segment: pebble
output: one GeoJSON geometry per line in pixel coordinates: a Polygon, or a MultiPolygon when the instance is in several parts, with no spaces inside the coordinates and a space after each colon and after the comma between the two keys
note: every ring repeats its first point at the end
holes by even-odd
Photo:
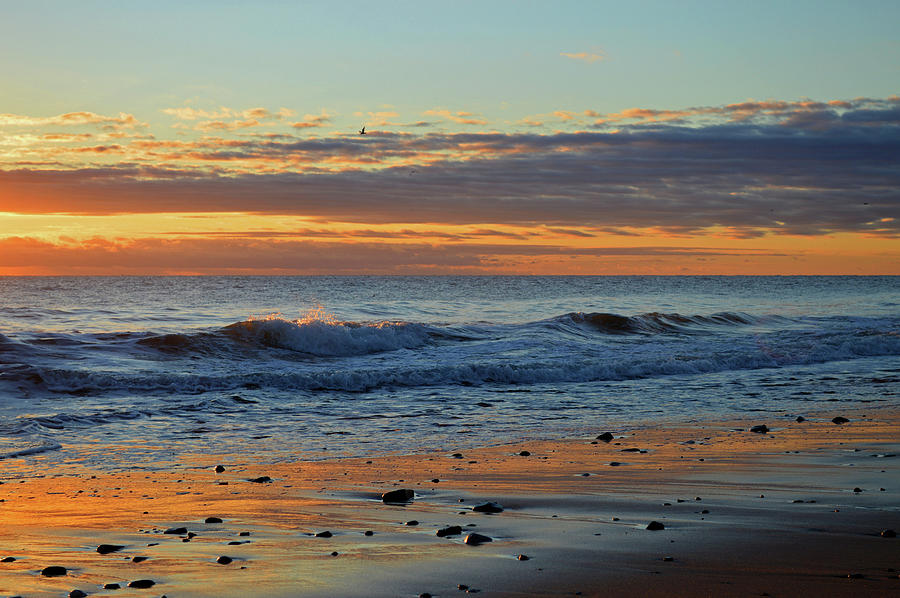
{"type": "Polygon", "coordinates": [[[368,530],[364,532],[365,537],[366,536],[373,536],[374,534],[375,533],[371,530],[368,530]]]}
{"type": "Polygon", "coordinates": [[[223,521],[221,518],[217,517],[208,517],[205,519],[205,523],[209,524],[214,523],[222,523],[223,521]]]}
{"type": "Polygon", "coordinates": [[[336,551],[334,551],[329,554],[333,557],[339,556],[338,555],[340,554],[336,551]]]}
{"type": "Polygon", "coordinates": [[[609,466],[619,466],[622,464],[619,462],[614,461],[609,463],[609,466]]]}
{"type": "Polygon", "coordinates": [[[67,568],[60,566],[49,566],[44,568],[41,572],[42,575],[47,577],[62,576],[67,575],[67,568]]]}
{"type": "Polygon", "coordinates": [[[846,418],[841,416],[834,417],[831,421],[835,424],[839,425],[850,422],[850,420],[846,418]]]}
{"type": "Polygon", "coordinates": [[[2,559],[0,559],[0,562],[5,563],[14,562],[16,559],[13,557],[5,557],[2,559]]]}
{"type": "Polygon", "coordinates": [[[188,533],[188,530],[184,527],[179,527],[175,528],[169,528],[162,533],[166,534],[183,535],[188,533]]]}
{"type": "Polygon", "coordinates": [[[854,493],[858,493],[862,492],[862,489],[858,487],[855,487],[853,490],[854,493]]]}
{"type": "Polygon", "coordinates": [[[226,556],[222,555],[224,556],[219,556],[215,561],[219,564],[226,565],[231,563],[233,559],[230,557],[226,556]]]}
{"type": "Polygon", "coordinates": [[[647,530],[653,531],[657,531],[665,529],[665,527],[663,524],[656,521],[651,521],[646,527],[647,530]]]}
{"type": "Polygon", "coordinates": [[[499,513],[503,511],[503,507],[499,504],[495,502],[486,502],[473,506],[472,511],[476,512],[485,513],[499,513]]]}
{"type": "Polygon", "coordinates": [[[104,585],[104,589],[112,590],[121,589],[121,588],[120,584],[116,583],[108,583],[104,585]]]}
{"type": "Polygon", "coordinates": [[[68,598],[86,598],[87,594],[83,591],[79,589],[73,589],[73,590],[69,592],[68,596],[70,597],[68,598]]]}
{"type": "Polygon", "coordinates": [[[145,556],[136,556],[132,558],[132,562],[137,563],[139,563],[147,560],[149,558],[145,556]]]}
{"type": "Polygon", "coordinates": [[[519,456],[530,456],[531,454],[530,452],[526,450],[523,450],[518,453],[519,456]]]}
{"type": "Polygon", "coordinates": [[[107,554],[121,550],[125,546],[121,545],[102,544],[97,547],[96,552],[103,554],[107,554]]]}
{"type": "Polygon", "coordinates": [[[665,562],[670,562],[674,561],[674,557],[668,556],[664,557],[661,559],[665,562]]]}
{"type": "Polygon", "coordinates": [[[413,501],[414,497],[414,491],[410,489],[399,489],[383,493],[381,498],[384,503],[405,503],[413,501]]]}
{"type": "Polygon", "coordinates": [[[426,592],[419,594],[419,598],[432,598],[432,596],[430,593],[426,592]]]}
{"type": "Polygon", "coordinates": [[[255,483],[267,483],[273,481],[271,480],[273,479],[268,476],[260,476],[260,477],[249,479],[248,481],[255,483]]]}
{"type": "Polygon", "coordinates": [[[600,440],[607,443],[613,440],[613,435],[609,432],[604,432],[596,437],[597,440],[600,440]]]}
{"type": "Polygon", "coordinates": [[[468,545],[476,546],[483,543],[492,542],[492,538],[481,534],[475,533],[471,533],[466,536],[464,542],[468,545]]]}
{"type": "Polygon", "coordinates": [[[896,534],[895,530],[891,529],[886,529],[881,532],[881,537],[890,538],[895,538],[896,534]]]}
{"type": "Polygon", "coordinates": [[[317,534],[316,532],[315,537],[326,538],[330,538],[334,535],[329,531],[323,531],[318,533],[317,534]]]}
{"type": "Polygon", "coordinates": [[[225,470],[224,466],[220,465],[217,465],[215,468],[215,472],[217,473],[221,473],[225,471],[225,470]]]}
{"type": "Polygon", "coordinates": [[[802,416],[798,416],[795,421],[799,423],[804,422],[806,419],[802,416]]]}
{"type": "Polygon", "coordinates": [[[417,526],[419,525],[419,521],[415,520],[409,520],[411,521],[407,521],[405,525],[410,526],[417,526]]]}
{"type": "Polygon", "coordinates": [[[457,588],[461,591],[465,591],[469,589],[469,586],[465,584],[458,584],[457,588]]]}
{"type": "Polygon", "coordinates": [[[522,561],[526,561],[530,559],[531,558],[524,554],[520,554],[517,556],[517,560],[522,561]]]}
{"type": "Polygon", "coordinates": [[[459,525],[454,525],[443,528],[436,531],[436,535],[439,537],[444,537],[452,535],[458,535],[462,533],[462,529],[459,525]]]}
{"type": "Polygon", "coordinates": [[[769,428],[764,424],[760,424],[762,425],[757,425],[750,428],[750,432],[759,433],[763,434],[769,432],[769,428]]]}
{"type": "Polygon", "coordinates": [[[155,585],[155,581],[148,579],[142,579],[129,582],[128,587],[133,588],[140,589],[144,589],[149,588],[155,585]]]}
{"type": "Polygon", "coordinates": [[[243,531],[239,533],[239,536],[250,536],[250,532],[248,531],[243,531]]]}

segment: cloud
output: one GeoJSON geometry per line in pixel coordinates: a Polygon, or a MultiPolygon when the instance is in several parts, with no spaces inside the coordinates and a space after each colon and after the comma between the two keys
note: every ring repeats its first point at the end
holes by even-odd
{"type": "Polygon", "coordinates": [[[590,64],[604,59],[606,57],[602,54],[587,52],[569,53],[561,52],[560,55],[570,59],[586,62],[590,64]]]}
{"type": "Polygon", "coordinates": [[[470,112],[462,111],[452,112],[445,109],[431,109],[425,111],[423,114],[427,116],[438,116],[448,120],[450,120],[459,124],[474,125],[483,125],[487,124],[487,121],[470,112]]]}
{"type": "Polygon", "coordinates": [[[37,163],[0,171],[0,203],[6,211],[95,213],[192,211],[294,214],[329,222],[450,224],[492,227],[499,224],[606,232],[624,236],[649,229],[665,235],[691,236],[715,230],[734,239],[786,234],[807,236],[846,232],[889,238],[900,233],[897,207],[900,203],[900,97],[882,99],[860,98],[842,102],[786,101],[745,102],[707,108],[634,110],[617,113],[635,120],[621,122],[616,133],[601,127],[588,131],[552,133],[381,132],[371,136],[343,135],[310,139],[288,136],[233,139],[211,137],[193,141],[147,139],[112,144],[86,140],[84,147],[55,143],[37,153],[22,155],[19,161],[37,163]],[[76,154],[86,161],[77,170],[42,165],[40,161],[73,160],[76,154]],[[96,166],[93,161],[108,155],[122,160],[115,165],[96,166]]]}
{"type": "Polygon", "coordinates": [[[5,113],[0,115],[0,127],[31,127],[96,125],[113,129],[134,128],[149,126],[137,119],[133,115],[122,112],[115,116],[102,115],[91,112],[81,112],[72,112],[49,117],[35,117],[5,113]]]}

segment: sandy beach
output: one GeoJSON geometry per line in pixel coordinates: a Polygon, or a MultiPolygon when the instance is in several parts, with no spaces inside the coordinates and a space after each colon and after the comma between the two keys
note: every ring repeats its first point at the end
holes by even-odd
{"type": "Polygon", "coordinates": [[[456,596],[471,593],[492,596],[893,596],[900,592],[900,542],[887,530],[900,531],[900,414],[894,409],[810,413],[799,423],[795,414],[722,422],[682,421],[637,428],[598,430],[596,436],[487,447],[458,453],[448,445],[429,453],[356,459],[324,458],[326,453],[285,461],[271,455],[191,456],[160,468],[107,473],[64,466],[44,471],[35,470],[35,461],[12,459],[0,463],[0,596],[67,596],[75,589],[90,595],[141,596],[456,596]],[[405,488],[415,493],[408,504],[384,504],[382,493],[405,488]],[[473,506],[496,502],[503,512],[475,513],[473,506]],[[465,543],[473,532],[492,539],[479,545],[465,543]],[[50,566],[65,567],[65,575],[48,576],[41,573],[50,566]],[[610,442],[595,438],[605,432],[613,434],[610,442]],[[769,432],[749,431],[763,423],[769,432]]]}

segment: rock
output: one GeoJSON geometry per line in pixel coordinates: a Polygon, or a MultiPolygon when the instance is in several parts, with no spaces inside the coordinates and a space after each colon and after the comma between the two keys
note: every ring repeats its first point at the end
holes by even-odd
{"type": "Polygon", "coordinates": [[[231,541],[226,544],[228,545],[241,545],[245,542],[239,541],[231,541]]]}
{"type": "Polygon", "coordinates": [[[187,538],[190,539],[191,539],[197,536],[197,534],[193,532],[188,532],[187,534],[187,538]]]}
{"type": "Polygon", "coordinates": [[[859,487],[855,487],[853,490],[854,493],[861,493],[862,491],[863,490],[859,487]]]}
{"type": "Polygon", "coordinates": [[[420,523],[416,520],[409,520],[411,521],[407,521],[405,525],[410,526],[418,526],[419,524],[420,523]]]}
{"type": "Polygon", "coordinates": [[[428,592],[424,592],[424,593],[419,594],[418,598],[432,598],[432,595],[429,593],[428,592]]]}
{"type": "Polygon", "coordinates": [[[439,537],[444,537],[454,535],[460,535],[462,532],[462,527],[455,525],[443,528],[436,531],[436,535],[439,537]]]}
{"type": "Polygon", "coordinates": [[[621,449],[620,452],[640,452],[641,449],[637,448],[628,448],[624,449],[621,449]]]}
{"type": "Polygon", "coordinates": [[[503,511],[503,507],[499,504],[495,502],[486,502],[473,506],[472,511],[476,512],[485,513],[499,513],[503,511]]]}
{"type": "Polygon", "coordinates": [[[136,556],[132,558],[132,562],[136,563],[140,563],[145,561],[149,558],[145,556],[136,556]]]}
{"type": "Polygon", "coordinates": [[[104,589],[111,590],[121,589],[121,588],[120,584],[116,583],[108,583],[103,586],[104,589]]]}
{"type": "Polygon", "coordinates": [[[250,532],[248,531],[243,531],[239,533],[239,536],[250,536],[250,532]]]}
{"type": "Polygon", "coordinates": [[[607,443],[613,440],[613,435],[609,432],[604,432],[596,437],[597,440],[600,440],[607,443]]]}
{"type": "Polygon", "coordinates": [[[769,432],[769,428],[764,424],[760,424],[762,425],[758,425],[751,427],[749,431],[755,433],[759,433],[764,434],[768,432],[769,432]]]}
{"type": "Polygon", "coordinates": [[[368,530],[364,532],[365,537],[366,536],[373,536],[374,534],[375,533],[371,530],[368,530]]]}
{"type": "Polygon", "coordinates": [[[841,416],[836,417],[831,420],[835,424],[839,425],[843,424],[851,422],[850,421],[850,420],[846,418],[841,416]]]}
{"type": "Polygon", "coordinates": [[[394,503],[396,504],[412,502],[414,498],[414,491],[410,489],[399,489],[383,493],[381,498],[384,503],[394,503]]]}
{"type": "Polygon", "coordinates": [[[248,481],[255,483],[267,483],[272,482],[272,479],[268,476],[260,476],[260,477],[249,479],[248,481]]]}
{"type": "Polygon", "coordinates": [[[864,579],[864,575],[860,573],[851,573],[846,576],[849,579],[864,579]]]}
{"type": "Polygon", "coordinates": [[[334,551],[329,554],[333,557],[339,556],[338,555],[340,554],[336,551],[334,551]]]}
{"type": "Polygon", "coordinates": [[[462,459],[463,457],[464,456],[460,453],[455,453],[451,455],[452,457],[453,458],[458,459],[462,459]]]}
{"type": "Polygon", "coordinates": [[[0,559],[0,562],[5,563],[14,562],[16,559],[13,557],[5,557],[2,559],[0,559]]]}
{"type": "Polygon", "coordinates": [[[188,533],[188,530],[184,527],[179,527],[175,528],[170,528],[162,532],[165,534],[184,535],[188,533]]]}
{"type": "Polygon", "coordinates": [[[145,589],[154,586],[156,582],[152,580],[148,579],[142,579],[129,582],[128,587],[132,588],[141,589],[145,589]]]}
{"type": "Polygon", "coordinates": [[[226,556],[222,555],[224,556],[219,556],[215,561],[219,564],[225,565],[229,564],[234,560],[230,557],[226,556]]]}
{"type": "Polygon", "coordinates": [[[674,561],[674,557],[668,556],[662,558],[662,560],[665,562],[670,562],[674,561]]]}
{"type": "Polygon", "coordinates": [[[531,454],[530,452],[526,450],[523,450],[518,453],[519,456],[530,456],[531,454]]]}
{"type": "Polygon", "coordinates": [[[333,537],[333,534],[329,531],[323,531],[318,533],[317,534],[316,532],[315,537],[325,538],[329,538],[333,537]]]}
{"type": "Polygon", "coordinates": [[[486,402],[479,402],[475,404],[479,407],[480,407],[484,408],[494,406],[490,403],[486,402]]]}
{"type": "Polygon", "coordinates": [[[102,544],[97,547],[96,552],[103,554],[107,554],[121,550],[125,546],[121,545],[102,544]]]}
{"type": "Polygon", "coordinates": [[[439,483],[441,479],[435,478],[430,481],[433,483],[439,483]]]}
{"type": "Polygon", "coordinates": [[[891,529],[886,529],[881,532],[881,537],[888,538],[895,538],[896,534],[895,530],[891,529]]]}
{"type": "Polygon", "coordinates": [[[86,598],[87,594],[83,591],[79,589],[73,589],[68,595],[69,598],[86,598]]]}
{"type": "Polygon", "coordinates": [[[655,521],[651,521],[646,527],[647,530],[653,531],[657,531],[665,529],[665,527],[662,523],[655,521]]]}
{"type": "Polygon", "coordinates": [[[48,577],[63,576],[67,575],[67,568],[60,566],[49,566],[44,568],[41,572],[42,575],[48,577]]]}
{"type": "Polygon", "coordinates": [[[216,523],[222,523],[223,521],[221,518],[217,517],[208,517],[205,519],[205,523],[209,524],[216,523]]]}
{"type": "Polygon", "coordinates": [[[469,589],[469,586],[465,584],[458,584],[457,588],[461,591],[465,591],[469,589]]]}
{"type": "Polygon", "coordinates": [[[217,465],[215,468],[215,472],[217,473],[221,473],[225,471],[225,470],[224,466],[220,465],[217,465]]]}
{"type": "Polygon", "coordinates": [[[465,544],[475,546],[479,545],[483,543],[492,542],[492,538],[481,534],[475,533],[471,533],[466,536],[464,542],[465,544]]]}
{"type": "Polygon", "coordinates": [[[531,558],[524,554],[520,554],[517,556],[517,560],[522,561],[526,561],[530,559],[531,558]]]}
{"type": "Polygon", "coordinates": [[[798,416],[795,421],[799,423],[806,421],[806,420],[807,419],[802,416],[798,416]]]}
{"type": "Polygon", "coordinates": [[[610,466],[616,467],[621,465],[621,463],[620,462],[612,461],[614,462],[610,462],[609,465],[610,466]]]}

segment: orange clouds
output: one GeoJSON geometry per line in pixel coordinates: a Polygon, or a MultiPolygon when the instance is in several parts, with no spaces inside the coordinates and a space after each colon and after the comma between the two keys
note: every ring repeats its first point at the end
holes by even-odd
{"type": "Polygon", "coordinates": [[[590,52],[567,53],[563,52],[560,55],[570,59],[581,61],[590,64],[604,59],[606,57],[602,54],[590,52]]]}
{"type": "Polygon", "coordinates": [[[451,112],[450,110],[442,109],[432,109],[430,110],[426,110],[423,114],[427,116],[437,116],[460,124],[473,125],[483,125],[488,124],[486,120],[478,117],[472,113],[464,111],[451,112]]]}

